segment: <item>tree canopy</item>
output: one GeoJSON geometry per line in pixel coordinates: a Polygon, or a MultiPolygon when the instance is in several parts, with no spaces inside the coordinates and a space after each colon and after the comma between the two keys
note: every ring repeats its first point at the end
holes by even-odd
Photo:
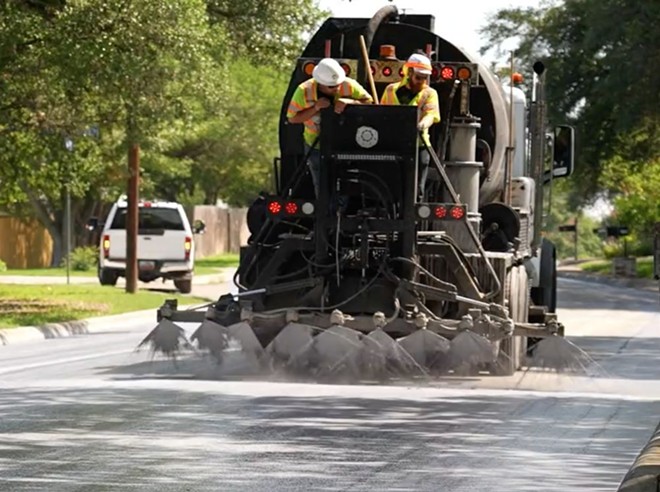
{"type": "Polygon", "coordinates": [[[288,80],[286,73],[303,46],[303,40],[323,16],[312,0],[246,0],[239,3],[221,0],[137,0],[130,2],[115,0],[1,0],[0,5],[0,181],[0,210],[35,216],[47,227],[55,242],[54,263],[61,257],[65,189],[71,190],[78,231],[88,216],[125,191],[127,144],[139,142],[142,149],[142,194],[189,203],[214,203],[219,200],[242,205],[268,182],[271,163],[277,152],[279,111],[288,80]]]}
{"type": "MultiPolygon", "coordinates": [[[[521,67],[530,67],[535,60],[542,59],[547,67],[547,89],[550,117],[557,123],[568,119],[577,126],[579,137],[579,159],[578,174],[581,190],[592,194],[597,191],[604,163],[619,152],[625,135],[635,132],[644,120],[658,121],[660,117],[660,72],[655,68],[660,61],[660,3],[656,0],[566,0],[562,2],[543,2],[539,8],[504,9],[496,13],[482,30],[487,42],[481,51],[497,50],[506,41],[513,41],[517,46],[515,51],[521,67]]],[[[645,160],[657,155],[657,149],[646,148],[645,160]]]]}

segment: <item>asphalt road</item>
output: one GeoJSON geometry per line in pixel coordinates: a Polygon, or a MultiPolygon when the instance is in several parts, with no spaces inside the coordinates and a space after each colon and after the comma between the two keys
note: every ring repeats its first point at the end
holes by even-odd
{"type": "Polygon", "coordinates": [[[0,491],[21,491],[279,491],[346,490],[365,491],[613,491],[660,419],[660,318],[657,294],[560,280],[560,314],[572,339],[596,359],[588,377],[522,372],[511,378],[463,378],[405,385],[329,385],[223,379],[215,364],[201,359],[181,360],[177,368],[169,361],[151,360],[147,352],[134,353],[134,348],[152,326],[34,343],[0,347],[0,491]]]}

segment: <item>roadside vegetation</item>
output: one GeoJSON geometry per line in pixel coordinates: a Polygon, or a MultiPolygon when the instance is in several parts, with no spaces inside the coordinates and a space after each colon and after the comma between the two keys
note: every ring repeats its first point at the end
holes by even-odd
{"type": "MultiPolygon", "coordinates": [[[[557,188],[553,196],[558,200],[547,225],[548,234],[558,242],[560,257],[573,257],[573,233],[557,233],[558,225],[573,224],[577,216],[579,233],[578,247],[579,257],[622,255],[622,241],[598,236],[592,230],[604,226],[626,226],[631,230],[627,238],[628,254],[642,257],[651,254],[654,223],[660,220],[660,97],[658,73],[652,60],[660,60],[660,31],[656,27],[660,21],[660,2],[653,0],[565,0],[561,2],[541,2],[538,7],[508,8],[495,13],[481,31],[487,42],[481,51],[508,57],[515,50],[516,65],[527,80],[532,80],[531,65],[541,59],[546,67],[545,77],[548,101],[548,117],[551,124],[567,123],[575,126],[577,135],[575,175],[557,188]],[[583,210],[598,198],[608,201],[614,208],[600,222],[588,221],[583,210]]],[[[521,86],[529,95],[529,84],[521,86]]]]}
{"type": "MultiPolygon", "coordinates": [[[[613,271],[613,264],[612,260],[593,260],[595,261],[590,261],[580,264],[581,269],[587,272],[607,275],[611,275],[613,271]]],[[[636,259],[636,276],[639,278],[644,278],[653,279],[653,257],[640,257],[636,259]]]]}
{"type": "Polygon", "coordinates": [[[158,308],[165,299],[177,298],[180,304],[199,304],[207,301],[190,296],[184,296],[173,293],[151,292],[143,290],[136,294],[128,294],[118,288],[95,285],[49,285],[28,285],[0,284],[0,329],[21,326],[38,326],[48,323],[70,321],[96,316],[118,314],[126,312],[158,308]]]}
{"type": "Polygon", "coordinates": [[[131,3],[117,0],[90,0],[83,2],[49,0],[37,2],[0,1],[0,180],[3,192],[0,198],[0,210],[14,216],[35,218],[42,223],[53,239],[52,266],[59,267],[64,253],[66,188],[70,188],[75,248],[94,241],[83,227],[90,216],[101,216],[125,189],[127,176],[127,150],[136,143],[141,148],[141,196],[177,201],[185,205],[215,204],[219,199],[232,206],[245,206],[272,183],[272,159],[278,155],[279,113],[295,58],[299,55],[310,34],[325,16],[314,0],[243,0],[138,0],[131,3]]]}

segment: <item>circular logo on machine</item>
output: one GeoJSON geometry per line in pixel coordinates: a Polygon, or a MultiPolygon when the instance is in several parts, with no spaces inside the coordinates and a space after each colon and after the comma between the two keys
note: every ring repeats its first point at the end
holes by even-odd
{"type": "Polygon", "coordinates": [[[366,126],[362,126],[357,129],[356,136],[356,141],[359,146],[365,148],[370,148],[374,146],[378,143],[378,131],[371,127],[366,126]]]}

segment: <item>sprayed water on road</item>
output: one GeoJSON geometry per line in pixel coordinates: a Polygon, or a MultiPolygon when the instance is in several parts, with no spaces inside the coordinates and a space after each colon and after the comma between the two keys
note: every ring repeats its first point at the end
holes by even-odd
{"type": "MultiPolygon", "coordinates": [[[[226,327],[209,320],[201,324],[188,340],[183,329],[165,319],[140,343],[139,347],[150,345],[154,354],[160,352],[172,359],[180,359],[185,350],[197,357],[206,353],[215,363],[214,378],[238,378],[309,381],[328,383],[356,384],[368,382],[431,381],[439,377],[459,377],[488,375],[502,365],[507,355],[497,349],[499,345],[470,330],[462,330],[451,341],[427,329],[420,329],[409,335],[395,339],[379,327],[367,335],[340,324],[334,324],[326,329],[296,322],[289,322],[264,349],[250,324],[244,321],[226,327]],[[196,350],[191,342],[198,344],[196,350]]],[[[559,336],[552,336],[543,339],[532,348],[526,362],[525,377],[532,372],[567,373],[586,376],[601,375],[605,372],[589,355],[569,340],[559,336]]]]}

